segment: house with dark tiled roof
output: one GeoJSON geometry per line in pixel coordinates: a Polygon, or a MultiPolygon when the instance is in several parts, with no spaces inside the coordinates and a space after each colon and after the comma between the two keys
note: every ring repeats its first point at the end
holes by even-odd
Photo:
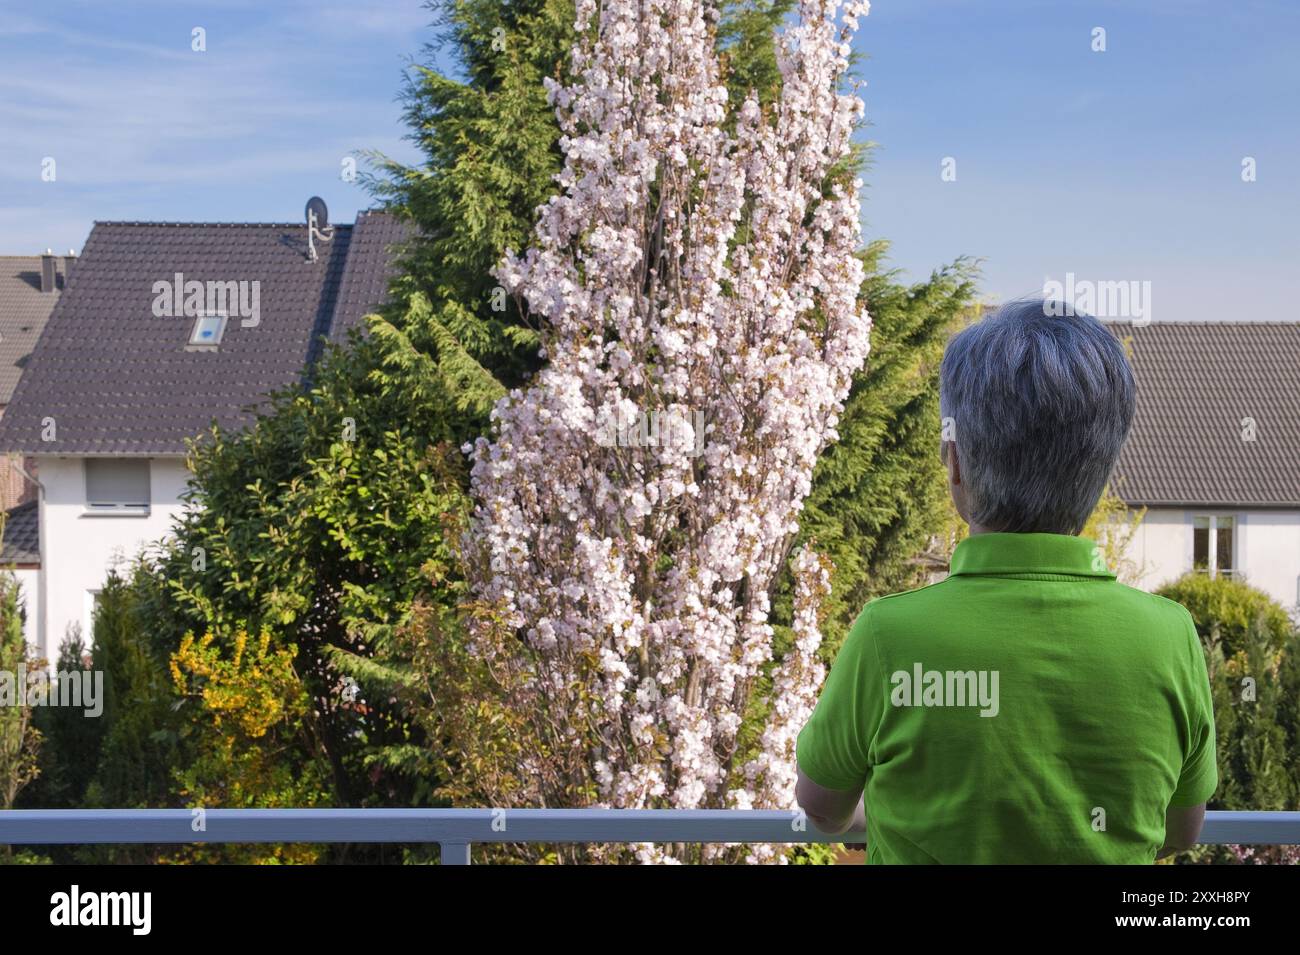
{"type": "MultiPolygon", "coordinates": [[[[0,256],[0,419],[7,408],[22,372],[49,317],[63,290],[76,256],[56,256],[49,249],[44,256],[0,256]]],[[[26,547],[26,535],[34,526],[37,464],[32,457],[0,454],[0,511],[4,511],[5,534],[0,557],[0,568],[10,571],[18,578],[22,603],[26,609],[35,606],[39,584],[39,558],[33,549],[26,547]]],[[[27,612],[26,629],[29,641],[36,637],[35,613],[27,612]]]]}
{"type": "Polygon", "coordinates": [[[1189,571],[1242,578],[1293,610],[1300,604],[1300,322],[1176,322],[1139,325],[1114,321],[1109,326],[1126,347],[1137,381],[1137,407],[1133,431],[1118,461],[1111,485],[1130,507],[1147,509],[1127,554],[1140,570],[1141,584],[1151,590],[1189,571]]]}
{"type": "MultiPolygon", "coordinates": [[[[64,287],[75,256],[56,256],[48,250],[45,255],[27,256],[0,256],[0,417],[10,401],[24,367],[64,287]]],[[[0,507],[7,509],[35,497],[35,484],[24,476],[23,460],[0,457],[0,507]]]]}
{"type": "Polygon", "coordinates": [[[393,269],[394,247],[406,237],[404,224],[389,214],[363,211],[356,220],[310,236],[306,223],[268,224],[105,222],[95,224],[62,294],[29,356],[0,425],[0,450],[35,458],[40,473],[34,532],[5,532],[5,550],[38,557],[40,572],[36,614],[37,650],[52,660],[70,629],[88,631],[94,604],[109,566],[169,534],[189,478],[185,458],[188,442],[203,435],[214,422],[227,431],[248,426],[271,393],[301,382],[327,341],[340,341],[383,301],[393,269]]]}

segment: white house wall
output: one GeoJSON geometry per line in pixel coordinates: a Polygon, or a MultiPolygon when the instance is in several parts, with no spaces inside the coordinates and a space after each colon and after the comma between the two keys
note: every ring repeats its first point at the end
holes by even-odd
{"type": "Polygon", "coordinates": [[[1147,511],[1133,538],[1127,555],[1142,570],[1138,585],[1149,591],[1154,591],[1185,573],[1191,567],[1191,531],[1189,518],[1183,510],[1152,510],[1147,511]]]}
{"type": "Polygon", "coordinates": [[[53,663],[60,645],[70,631],[79,626],[88,644],[90,639],[90,617],[94,594],[101,588],[110,567],[133,559],[147,545],[167,536],[183,507],[180,497],[190,476],[182,458],[153,458],[150,463],[150,507],[148,515],[91,514],[87,512],[83,457],[40,457],[40,480],[44,487],[40,531],[43,600],[37,649],[53,663]]]}
{"type": "Polygon", "coordinates": [[[1300,586],[1300,512],[1252,512],[1242,514],[1241,540],[1245,562],[1243,570],[1248,583],[1267,592],[1285,606],[1296,607],[1300,586]]]}
{"type": "Polygon", "coordinates": [[[1265,592],[1285,607],[1295,610],[1300,592],[1300,511],[1264,511],[1221,508],[1149,509],[1136,533],[1127,555],[1144,569],[1138,585],[1147,590],[1155,590],[1177,578],[1191,569],[1193,549],[1193,518],[1205,515],[1233,516],[1237,522],[1237,569],[1248,584],[1265,592]]]}

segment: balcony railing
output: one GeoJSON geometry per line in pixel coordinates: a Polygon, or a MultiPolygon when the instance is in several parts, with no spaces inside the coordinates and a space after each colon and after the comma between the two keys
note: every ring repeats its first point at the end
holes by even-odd
{"type": "MultiPolygon", "coordinates": [[[[493,843],[822,843],[865,842],[865,833],[825,835],[794,813],[784,811],[541,809],[211,809],[202,811],[181,809],[0,810],[0,844],[344,843],[439,843],[443,864],[469,864],[471,845],[493,843]]],[[[1208,812],[1200,840],[1204,844],[1300,844],[1300,812],[1208,812]]]]}

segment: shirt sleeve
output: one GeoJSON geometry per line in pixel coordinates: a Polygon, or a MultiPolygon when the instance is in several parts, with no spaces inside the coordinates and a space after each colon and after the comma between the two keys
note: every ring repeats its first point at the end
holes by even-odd
{"type": "Polygon", "coordinates": [[[861,790],[870,767],[870,745],[879,727],[884,698],[878,654],[871,632],[869,605],[852,627],[831,669],[813,713],[797,738],[796,755],[798,766],[807,777],[824,788],[846,792],[861,790]]]}
{"type": "Polygon", "coordinates": [[[1200,805],[1212,796],[1218,785],[1216,748],[1216,733],[1212,697],[1205,660],[1205,654],[1189,614],[1187,621],[1190,637],[1192,662],[1187,711],[1190,719],[1188,738],[1190,743],[1177,786],[1170,802],[1172,808],[1185,808],[1200,805]]]}

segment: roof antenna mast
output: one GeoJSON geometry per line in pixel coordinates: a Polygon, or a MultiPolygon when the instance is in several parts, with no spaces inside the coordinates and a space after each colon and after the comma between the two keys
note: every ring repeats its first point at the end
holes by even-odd
{"type": "Polygon", "coordinates": [[[315,246],[315,239],[328,242],[332,240],[334,233],[334,228],[329,225],[327,206],[322,198],[313,195],[307,202],[305,211],[308,233],[308,260],[314,263],[319,259],[315,246]]]}

